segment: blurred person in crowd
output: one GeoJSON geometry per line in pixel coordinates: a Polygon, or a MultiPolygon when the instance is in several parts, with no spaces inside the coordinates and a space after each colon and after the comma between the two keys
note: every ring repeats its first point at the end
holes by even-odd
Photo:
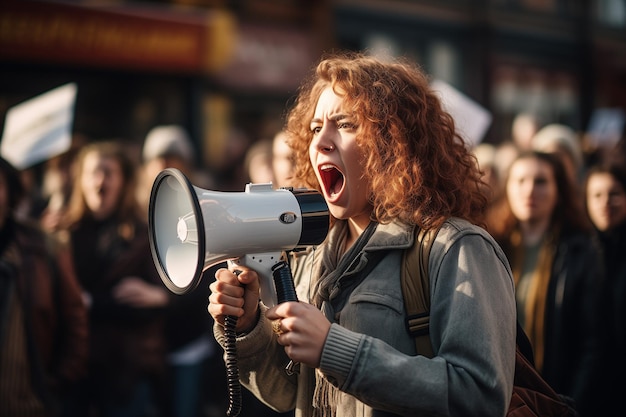
{"type": "Polygon", "coordinates": [[[476,158],[479,170],[481,171],[483,183],[481,186],[490,203],[497,200],[497,193],[501,190],[500,181],[500,177],[497,169],[495,160],[497,152],[497,148],[495,145],[487,143],[480,143],[472,149],[472,152],[476,158]]]}
{"type": "Polygon", "coordinates": [[[287,143],[287,134],[283,131],[279,131],[270,139],[263,139],[251,146],[246,156],[245,165],[251,182],[256,183],[263,183],[272,182],[274,188],[278,188],[292,186],[293,168],[292,152],[287,143]]]}
{"type": "Polygon", "coordinates": [[[216,190],[225,191],[231,191],[240,192],[244,190],[244,186],[248,181],[248,173],[246,169],[244,161],[252,142],[247,133],[241,129],[233,127],[226,132],[223,141],[223,145],[219,156],[216,160],[214,166],[216,190]]]}
{"type": "Polygon", "coordinates": [[[263,183],[274,183],[274,175],[272,167],[272,139],[260,139],[260,140],[252,144],[247,151],[244,160],[244,165],[248,178],[248,182],[256,184],[263,183]]]}
{"type": "Polygon", "coordinates": [[[531,144],[532,149],[546,153],[552,153],[560,157],[570,178],[575,184],[580,185],[585,168],[581,142],[578,135],[573,129],[568,126],[560,124],[550,124],[540,129],[533,137],[531,144]]]}
{"type": "Polygon", "coordinates": [[[579,406],[582,416],[611,415],[615,410],[619,410],[621,397],[626,390],[626,356],[626,289],[626,166],[614,163],[607,163],[589,167],[584,184],[585,201],[587,212],[598,233],[603,253],[605,269],[605,279],[598,294],[594,328],[597,342],[592,371],[588,378],[579,406]]]}
{"type": "Polygon", "coordinates": [[[42,231],[35,225],[16,218],[13,213],[24,194],[24,188],[18,171],[6,159],[0,158],[0,416],[17,416],[52,417],[60,415],[67,394],[86,371],[88,348],[88,332],[87,313],[68,250],[42,231]]]}
{"type": "Polygon", "coordinates": [[[493,166],[495,170],[495,174],[501,179],[505,177],[512,161],[522,152],[531,149],[533,136],[537,133],[539,126],[539,120],[537,116],[529,112],[521,112],[516,115],[511,124],[510,131],[510,137],[495,145],[495,152],[493,156],[493,166]]]}
{"type": "MultiPolygon", "coordinates": [[[[206,312],[206,301],[209,295],[208,282],[203,278],[199,285],[192,291],[183,295],[169,294],[166,328],[168,351],[168,394],[171,398],[171,416],[176,417],[195,417],[207,412],[206,409],[222,409],[226,403],[226,390],[213,389],[207,390],[207,385],[223,384],[225,377],[220,353],[221,348],[217,344],[212,336],[212,318],[206,312]]],[[[193,144],[186,130],[180,125],[163,125],[152,128],[147,134],[142,149],[142,176],[143,186],[141,192],[145,215],[147,220],[149,199],[153,182],[159,173],[166,168],[176,168],[188,177],[194,186],[207,189],[195,165],[193,144]]],[[[207,270],[204,276],[212,276],[214,270],[207,270]]]]}
{"type": "Polygon", "coordinates": [[[519,149],[513,142],[505,141],[496,145],[495,151],[493,159],[495,172],[500,181],[500,193],[503,186],[502,181],[506,176],[509,168],[511,164],[520,153],[519,149]]]}
{"type": "Polygon", "coordinates": [[[504,181],[505,190],[500,201],[495,203],[487,217],[488,229],[505,250],[513,271],[516,289],[517,317],[532,343],[536,367],[557,392],[573,397],[578,396],[589,355],[592,324],[594,290],[602,279],[602,263],[598,247],[592,238],[592,228],[585,215],[583,205],[560,159],[556,155],[527,150],[514,160],[504,181]]]}
{"type": "Polygon", "coordinates": [[[119,141],[93,142],[82,148],[74,163],[73,170],[74,184],[67,210],[61,224],[60,234],[64,234],[71,247],[78,278],[83,290],[83,297],[89,309],[90,349],[88,374],[73,399],[70,416],[137,416],[158,415],[167,405],[161,404],[167,397],[164,392],[166,342],[164,333],[165,311],[169,297],[159,277],[151,256],[145,215],[139,213],[135,191],[135,175],[136,165],[119,141]]]}
{"type": "Polygon", "coordinates": [[[274,136],[272,146],[272,167],[274,179],[274,183],[276,188],[282,187],[295,186],[294,181],[294,166],[293,153],[287,142],[288,137],[286,132],[281,130],[274,136]]]}
{"type": "Polygon", "coordinates": [[[534,114],[527,112],[522,112],[516,115],[511,125],[511,142],[517,147],[519,151],[524,151],[532,149],[532,142],[533,138],[539,129],[539,120],[534,114]]]}
{"type": "Polygon", "coordinates": [[[43,194],[41,176],[42,163],[38,163],[34,165],[19,170],[20,180],[23,186],[24,191],[24,195],[13,212],[16,219],[27,221],[39,218],[45,208],[47,202],[43,194]]]}
{"type": "MultiPolygon", "coordinates": [[[[608,164],[604,165],[596,165],[589,168],[584,185],[585,197],[585,203],[589,217],[596,229],[600,232],[601,236],[609,239],[617,236],[626,222],[626,180],[624,167],[616,164],[608,164]]],[[[605,243],[610,244],[610,239],[605,243]]]]}
{"type": "Polygon", "coordinates": [[[187,130],[179,125],[159,125],[151,129],[147,134],[142,147],[141,153],[142,165],[139,175],[138,197],[141,208],[147,215],[151,190],[154,180],[161,171],[167,168],[176,168],[186,175],[194,185],[205,189],[214,187],[213,180],[207,172],[197,169],[195,156],[196,151],[187,130]]]}
{"type": "Polygon", "coordinates": [[[45,202],[45,206],[39,216],[39,220],[43,229],[49,231],[54,231],[58,229],[59,223],[67,207],[69,200],[73,183],[71,168],[74,159],[79,150],[88,143],[87,138],[81,135],[73,134],[71,147],[67,151],[48,160],[44,163],[43,168],[41,191],[42,197],[45,202]]]}

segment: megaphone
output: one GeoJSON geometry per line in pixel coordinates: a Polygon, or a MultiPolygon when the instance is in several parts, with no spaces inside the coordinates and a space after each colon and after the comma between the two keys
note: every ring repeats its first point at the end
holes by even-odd
{"type": "Polygon", "coordinates": [[[271,184],[247,184],[244,192],[224,192],[207,190],[193,186],[187,177],[178,169],[168,168],[158,173],[151,190],[149,209],[149,238],[153,259],[162,280],[169,290],[177,294],[184,294],[194,289],[200,281],[205,270],[218,263],[231,260],[254,268],[260,275],[262,301],[269,306],[276,305],[276,289],[271,278],[272,267],[280,260],[282,252],[295,250],[322,243],[328,233],[330,218],[328,208],[322,195],[314,190],[285,188],[273,189],[271,184]]]}

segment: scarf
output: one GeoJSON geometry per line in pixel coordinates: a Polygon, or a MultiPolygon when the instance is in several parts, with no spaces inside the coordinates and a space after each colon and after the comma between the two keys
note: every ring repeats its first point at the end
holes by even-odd
{"type": "MultiPolygon", "coordinates": [[[[541,372],[545,354],[545,317],[548,291],[551,278],[552,265],[554,257],[554,240],[547,235],[542,241],[537,260],[530,279],[529,286],[523,301],[523,306],[525,318],[524,329],[533,347],[536,368],[541,372]]],[[[511,245],[513,249],[513,256],[512,269],[516,289],[523,273],[522,268],[525,253],[525,249],[519,232],[514,232],[511,238],[511,245]]]]}
{"type": "MultiPolygon", "coordinates": [[[[322,248],[321,260],[319,267],[314,276],[319,277],[315,285],[314,304],[323,311],[325,315],[331,322],[335,322],[335,311],[330,302],[342,291],[339,285],[340,279],[358,257],[376,229],[377,223],[371,222],[350,248],[341,256],[342,249],[345,244],[348,232],[348,226],[346,221],[337,221],[327,242],[322,248]]],[[[324,377],[319,369],[315,369],[315,388],[313,396],[313,417],[334,417],[341,392],[324,377]]]]}

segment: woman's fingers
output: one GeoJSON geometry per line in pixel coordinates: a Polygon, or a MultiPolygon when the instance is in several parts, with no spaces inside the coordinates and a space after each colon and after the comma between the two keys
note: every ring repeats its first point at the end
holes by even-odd
{"type": "Polygon", "coordinates": [[[258,283],[254,284],[258,279],[257,273],[251,270],[235,268],[229,269],[222,268],[217,270],[215,274],[216,280],[209,285],[210,290],[208,311],[217,323],[224,324],[224,316],[228,315],[238,317],[237,328],[238,331],[246,331],[253,327],[256,323],[258,306],[258,283]],[[257,288],[256,293],[253,288],[257,288]]]}
{"type": "Polygon", "coordinates": [[[266,317],[274,323],[280,323],[280,326],[276,325],[277,341],[284,347],[287,354],[293,361],[300,362],[312,367],[318,367],[326,338],[330,329],[330,323],[318,308],[306,303],[291,302],[280,304],[266,311],[266,317]]]}

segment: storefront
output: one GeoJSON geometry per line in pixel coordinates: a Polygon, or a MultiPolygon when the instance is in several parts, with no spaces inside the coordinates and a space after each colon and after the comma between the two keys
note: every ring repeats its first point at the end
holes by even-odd
{"type": "Polygon", "coordinates": [[[154,4],[141,6],[124,4],[92,7],[75,3],[24,1],[0,3],[0,109],[3,115],[12,106],[69,82],[78,83],[73,131],[94,140],[116,138],[140,145],[148,130],[158,124],[181,124],[189,130],[198,147],[198,162],[212,170],[229,160],[224,155],[235,130],[244,135],[247,141],[253,141],[278,129],[288,99],[319,54],[315,36],[305,28],[240,22],[231,12],[216,9],[178,8],[154,4]]]}

